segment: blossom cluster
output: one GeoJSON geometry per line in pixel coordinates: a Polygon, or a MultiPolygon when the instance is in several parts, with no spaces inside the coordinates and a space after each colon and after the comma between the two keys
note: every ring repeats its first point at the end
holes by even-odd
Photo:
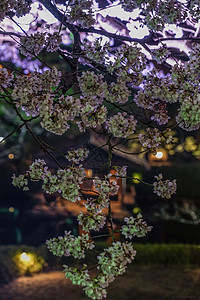
{"type": "Polygon", "coordinates": [[[172,74],[164,77],[159,78],[158,74],[153,70],[151,74],[147,74],[145,81],[143,82],[143,86],[141,90],[136,94],[134,100],[138,106],[147,109],[151,110],[153,113],[151,119],[155,121],[160,125],[166,124],[170,118],[168,114],[167,103],[174,103],[178,101],[180,96],[180,93],[177,87],[177,85],[173,80],[172,74]]]}
{"type": "Polygon", "coordinates": [[[108,132],[112,133],[114,137],[126,138],[135,132],[137,121],[132,115],[128,117],[127,118],[127,113],[123,112],[124,113],[118,113],[112,117],[108,118],[108,119],[105,124],[105,125],[108,130],[108,132]]]}
{"type": "Polygon", "coordinates": [[[12,179],[12,183],[15,187],[16,186],[20,188],[23,188],[23,191],[27,191],[29,190],[28,185],[28,179],[26,175],[19,175],[17,178],[14,173],[12,179]]]}
{"type": "Polygon", "coordinates": [[[98,231],[102,228],[103,228],[106,222],[106,216],[101,214],[97,211],[95,206],[90,207],[92,208],[88,208],[87,213],[85,214],[82,212],[81,211],[78,217],[79,225],[81,225],[84,231],[89,232],[87,231],[93,230],[98,231]]]}
{"type": "Polygon", "coordinates": [[[159,74],[153,69],[150,74],[147,74],[145,82],[143,87],[145,95],[156,99],[157,103],[155,104],[157,104],[162,101],[168,103],[176,103],[179,99],[179,91],[177,90],[177,86],[173,79],[171,74],[169,74],[163,77],[164,76],[159,76],[159,74]]]}
{"type": "Polygon", "coordinates": [[[9,88],[13,85],[12,84],[14,77],[13,73],[9,73],[7,69],[5,68],[0,68],[0,93],[4,93],[5,91],[3,90],[9,88]]]}
{"type": "Polygon", "coordinates": [[[19,187],[19,188],[23,187],[23,190],[27,191],[29,190],[28,185],[28,181],[29,177],[30,177],[32,181],[39,181],[42,177],[47,171],[48,169],[44,160],[40,159],[36,160],[35,161],[32,165],[29,166],[29,170],[27,171],[25,175],[22,175],[16,176],[14,173],[12,179],[13,179],[12,182],[13,185],[19,187]]]}
{"type": "Polygon", "coordinates": [[[30,8],[31,1],[21,0],[1,0],[0,5],[0,22],[10,11],[14,12],[17,17],[20,17],[26,14],[30,11],[31,7],[30,8]]]}
{"type": "Polygon", "coordinates": [[[35,34],[31,34],[31,36],[24,36],[20,38],[20,49],[19,49],[22,55],[23,54],[25,56],[36,56],[42,51],[45,41],[45,34],[44,34],[37,32],[35,34]]]}
{"type": "Polygon", "coordinates": [[[51,194],[57,192],[58,192],[65,198],[73,202],[81,200],[79,190],[85,176],[85,172],[81,165],[76,168],[71,167],[64,169],[58,169],[56,173],[52,174],[48,169],[44,160],[36,160],[30,165],[28,170],[25,175],[20,175],[17,177],[13,174],[13,185],[20,187],[23,187],[23,189],[28,190],[28,178],[32,181],[37,181],[42,180],[43,182],[42,189],[46,192],[51,194]]]}
{"type": "Polygon", "coordinates": [[[132,12],[133,10],[137,8],[138,4],[139,6],[141,1],[137,1],[133,0],[129,1],[130,0],[122,0],[120,1],[122,6],[124,10],[128,12],[132,12]]]}
{"type": "Polygon", "coordinates": [[[178,126],[188,131],[196,130],[200,128],[200,96],[199,92],[196,96],[195,94],[192,98],[191,96],[183,100],[179,109],[178,110],[178,114],[176,118],[176,122],[180,125],[178,126]]]}
{"type": "Polygon", "coordinates": [[[180,104],[180,108],[178,109],[178,113],[176,117],[176,120],[179,126],[180,127],[188,131],[195,130],[200,127],[199,104],[200,99],[199,92],[199,81],[198,77],[199,75],[200,57],[199,52],[200,46],[196,44],[190,52],[189,61],[182,65],[175,64],[172,69],[171,73],[171,77],[176,88],[179,94],[178,100],[180,104]]]}
{"type": "MultiPolygon", "coordinates": [[[[143,22],[152,30],[162,30],[164,27],[166,23],[171,24],[183,21],[185,20],[188,14],[188,13],[185,7],[181,2],[173,0],[163,1],[152,1],[130,0],[132,1],[126,0],[120,0],[122,7],[125,11],[132,12],[133,10],[137,8],[142,9],[143,14],[144,16],[144,20],[143,22]]],[[[193,3],[189,5],[193,8],[195,7],[194,3],[193,3]]],[[[191,7],[190,10],[192,11],[191,7]]]]}
{"type": "MultiPolygon", "coordinates": [[[[112,74],[115,70],[116,75],[118,76],[117,81],[119,85],[122,84],[130,82],[136,86],[142,83],[143,79],[142,74],[141,72],[145,69],[147,61],[146,56],[141,52],[141,48],[136,45],[138,44],[134,43],[131,45],[123,44],[122,46],[118,48],[114,54],[114,56],[111,61],[106,62],[108,72],[112,74]]],[[[127,96],[127,92],[125,88],[125,90],[127,96]]]]}
{"type": "Polygon", "coordinates": [[[154,110],[154,108],[158,103],[158,102],[154,97],[153,98],[151,94],[149,95],[147,91],[146,93],[146,88],[145,90],[141,90],[135,95],[134,100],[137,105],[138,106],[143,108],[144,109],[154,110]]]}
{"type": "MultiPolygon", "coordinates": [[[[97,62],[96,63],[102,64],[106,64],[106,59],[109,59],[109,54],[110,48],[108,43],[104,43],[106,44],[102,45],[102,40],[101,38],[99,39],[95,39],[93,43],[87,40],[87,39],[83,41],[83,47],[84,53],[87,59],[86,58],[86,63],[88,58],[90,60],[97,62]]],[[[82,63],[82,60],[81,61],[82,63]]]]}
{"type": "Polygon", "coordinates": [[[107,292],[105,288],[109,286],[109,285],[114,279],[114,277],[113,276],[109,274],[108,275],[102,274],[98,274],[100,275],[95,276],[92,280],[88,282],[84,289],[85,294],[90,298],[95,300],[96,299],[101,299],[106,298],[107,294],[107,292]]]}
{"type": "Polygon", "coordinates": [[[88,71],[83,73],[78,79],[80,89],[83,96],[80,97],[81,105],[80,114],[81,122],[77,122],[80,131],[84,131],[86,127],[91,127],[95,128],[101,124],[105,123],[106,127],[114,136],[119,137],[115,135],[117,134],[124,135],[124,131],[125,133],[131,135],[135,129],[136,125],[136,121],[132,115],[128,118],[124,119],[124,114],[119,113],[115,116],[111,118],[106,122],[107,115],[107,111],[106,107],[102,104],[104,99],[106,99],[111,102],[115,102],[124,103],[128,101],[130,94],[125,82],[119,77],[117,79],[117,83],[112,83],[108,87],[108,85],[103,79],[103,74],[96,74],[93,72],[88,71]],[[119,129],[120,126],[121,132],[119,129]]]}
{"type": "MultiPolygon", "coordinates": [[[[94,276],[91,280],[89,272],[86,265],[84,264],[82,269],[71,267],[64,265],[64,269],[65,277],[71,280],[73,284],[80,285],[82,286],[85,293],[89,298],[94,299],[103,299],[107,294],[106,289],[109,285],[115,278],[115,277],[124,273],[126,269],[128,263],[131,263],[134,258],[136,254],[132,244],[130,243],[113,242],[111,246],[104,250],[98,257],[98,265],[97,269],[101,272],[94,276]]],[[[84,249],[93,249],[93,243],[89,242],[88,238],[88,234],[82,236],[78,238],[73,238],[70,233],[66,233],[64,238],[61,237],[56,239],[55,238],[47,241],[47,245],[50,250],[54,255],[61,256],[65,255],[67,256],[72,255],[75,257],[84,258],[84,249]],[[76,250],[75,245],[77,248],[76,250]]]]}
{"type": "Polygon", "coordinates": [[[84,71],[80,77],[78,77],[79,86],[81,91],[84,96],[92,96],[99,95],[102,97],[104,97],[107,91],[107,83],[103,81],[103,75],[101,74],[95,74],[94,72],[86,71],[85,73],[84,71]]]}
{"type": "Polygon", "coordinates": [[[98,259],[98,265],[100,266],[96,267],[101,270],[105,275],[109,274],[115,277],[124,273],[126,269],[127,265],[127,263],[131,263],[134,258],[136,254],[136,252],[133,247],[132,243],[122,243],[118,241],[119,242],[113,242],[111,246],[107,248],[97,257],[98,259]]]}
{"type": "Polygon", "coordinates": [[[102,299],[106,297],[107,293],[105,288],[114,280],[113,276],[109,274],[108,275],[100,274],[99,274],[91,279],[89,273],[87,269],[87,265],[85,263],[82,270],[64,265],[64,270],[65,276],[66,278],[71,280],[73,284],[80,285],[82,286],[85,293],[88,297],[95,300],[98,299],[102,299]]]}
{"type": "Polygon", "coordinates": [[[103,180],[102,180],[97,177],[94,178],[93,182],[95,190],[96,191],[99,193],[99,197],[98,197],[100,201],[99,206],[102,208],[108,207],[109,203],[109,195],[115,195],[118,191],[119,187],[115,181],[103,180]]]}
{"type": "Polygon", "coordinates": [[[105,106],[104,105],[96,107],[93,106],[89,104],[84,107],[81,107],[80,115],[81,119],[80,123],[79,120],[77,123],[79,127],[79,131],[85,131],[86,126],[87,127],[90,127],[95,128],[104,123],[105,123],[107,116],[107,110],[105,106]]]}
{"type": "MultiPolygon", "coordinates": [[[[76,268],[70,267],[66,265],[64,265],[64,270],[65,276],[66,278],[71,280],[73,284],[77,285],[86,286],[87,286],[90,279],[90,277],[87,269],[80,270],[76,268]]],[[[88,265],[84,265],[85,269],[87,266],[88,265]]]]}
{"type": "Polygon", "coordinates": [[[89,152],[90,151],[85,148],[77,148],[79,149],[74,149],[70,151],[68,151],[68,153],[65,157],[70,161],[71,161],[76,164],[77,164],[81,161],[84,161],[87,157],[89,153],[89,152]]]}
{"type": "Polygon", "coordinates": [[[117,81],[116,83],[112,82],[109,86],[108,88],[107,97],[106,97],[108,101],[113,102],[111,103],[116,102],[122,104],[126,103],[128,101],[129,97],[131,94],[126,84],[120,76],[117,77],[117,81]]]}
{"type": "Polygon", "coordinates": [[[76,23],[76,24],[81,26],[82,27],[86,27],[86,28],[91,26],[94,25],[95,21],[94,16],[93,18],[92,7],[93,1],[91,0],[68,0],[70,1],[66,1],[66,5],[67,9],[66,13],[65,13],[67,21],[70,23],[76,23]]]}
{"type": "MultiPolygon", "coordinates": [[[[113,167],[111,168],[117,172],[113,175],[116,177],[117,180],[119,177],[126,177],[127,167],[128,166],[121,166],[123,167],[119,166],[112,166],[113,167]]],[[[112,175],[113,177],[112,173],[109,173],[110,178],[112,175]]]]}
{"type": "Polygon", "coordinates": [[[54,238],[46,241],[47,246],[50,251],[55,255],[60,257],[65,256],[72,256],[76,258],[80,259],[85,257],[85,249],[93,249],[94,247],[94,243],[90,241],[89,240],[89,236],[88,234],[84,234],[81,236],[76,237],[70,234],[70,232],[65,231],[65,233],[64,237],[60,236],[58,238],[54,238]]]}
{"type": "Polygon", "coordinates": [[[160,131],[156,128],[147,128],[145,132],[146,133],[140,133],[138,137],[141,145],[144,150],[152,150],[150,151],[155,152],[158,147],[160,146],[162,139],[162,135],[160,131]]]}
{"type": "Polygon", "coordinates": [[[176,179],[172,180],[174,181],[166,180],[162,181],[163,177],[162,174],[160,174],[157,176],[154,177],[158,180],[157,181],[153,183],[154,191],[157,195],[163,198],[169,199],[175,193],[177,188],[176,179]]]}
{"type": "Polygon", "coordinates": [[[124,220],[126,223],[126,225],[123,225],[121,229],[122,234],[126,237],[124,238],[128,238],[132,239],[134,236],[139,237],[144,237],[147,233],[147,232],[151,231],[152,227],[147,225],[146,220],[145,222],[142,218],[142,216],[140,212],[136,217],[137,218],[129,217],[124,218],[124,220]]]}
{"type": "Polygon", "coordinates": [[[156,49],[154,49],[151,51],[152,57],[156,62],[160,64],[164,62],[170,55],[171,53],[170,51],[164,43],[160,48],[156,49]]]}
{"type": "Polygon", "coordinates": [[[103,208],[108,207],[109,203],[109,195],[104,199],[100,193],[100,196],[96,198],[87,198],[87,202],[84,203],[84,204],[88,211],[94,211],[95,213],[96,214],[101,213],[103,208]]]}
{"type": "Polygon", "coordinates": [[[58,33],[60,32],[55,32],[52,34],[48,33],[46,37],[45,46],[47,50],[47,52],[54,52],[59,49],[59,46],[62,42],[62,36],[58,33]]]}
{"type": "Polygon", "coordinates": [[[155,153],[161,144],[163,140],[164,140],[166,144],[169,144],[173,142],[173,138],[172,133],[170,128],[166,128],[165,131],[162,132],[156,128],[149,128],[149,127],[145,130],[144,134],[143,132],[138,135],[139,141],[139,142],[144,150],[149,150],[155,153]]]}
{"type": "Polygon", "coordinates": [[[60,45],[62,41],[62,37],[61,36],[58,32],[54,32],[53,34],[48,33],[48,34],[41,32],[37,32],[28,36],[24,36],[20,38],[20,47],[19,49],[21,53],[25,56],[32,57],[37,56],[42,50],[45,46],[48,52],[54,52],[59,49],[59,45],[60,45]]]}
{"type": "Polygon", "coordinates": [[[191,0],[190,2],[189,0],[188,7],[189,13],[191,14],[194,19],[198,20],[200,16],[200,13],[199,4],[198,0],[191,0]]]}
{"type": "Polygon", "coordinates": [[[188,131],[195,130],[200,127],[199,106],[199,78],[198,80],[200,62],[200,58],[199,51],[200,47],[197,43],[197,45],[193,45],[192,51],[190,51],[189,60],[184,65],[176,64],[173,67],[170,75],[173,82],[174,88],[176,89],[177,99],[180,105],[177,116],[176,115],[176,120],[179,126],[180,127],[188,131]]]}
{"type": "Polygon", "coordinates": [[[133,71],[129,74],[133,74],[133,72],[137,75],[144,69],[144,65],[145,65],[147,61],[146,57],[142,52],[140,47],[135,43],[134,43],[131,45],[123,44],[117,51],[117,60],[119,60],[120,58],[122,68],[127,71],[130,69],[133,71]]]}
{"type": "MultiPolygon", "coordinates": [[[[58,135],[62,135],[64,133],[70,128],[69,121],[73,121],[75,117],[82,113],[83,119],[86,123],[87,117],[90,118],[89,111],[87,115],[86,112],[82,106],[79,99],[71,96],[57,95],[57,86],[60,84],[61,74],[54,66],[51,71],[47,70],[42,73],[34,72],[29,75],[17,76],[17,77],[14,83],[14,87],[12,91],[12,96],[17,107],[21,106],[27,115],[37,116],[41,117],[41,126],[47,130],[58,135]]],[[[97,111],[93,112],[94,116],[97,116],[100,124],[105,121],[106,108],[102,107],[97,111]]],[[[91,120],[88,126],[92,124],[96,127],[95,118],[91,120]]]]}
{"type": "Polygon", "coordinates": [[[66,96],[65,98],[62,94],[55,102],[53,96],[52,98],[50,94],[46,94],[46,96],[43,102],[42,107],[40,107],[41,126],[47,130],[48,131],[58,135],[62,135],[63,134],[70,128],[69,121],[74,119],[75,116],[78,115],[79,111],[79,101],[71,96],[66,96]],[[77,106],[75,105],[73,104],[77,104],[77,106]],[[69,108],[68,110],[66,109],[69,108]]]}
{"type": "Polygon", "coordinates": [[[160,125],[166,124],[170,118],[168,114],[167,105],[169,103],[178,103],[180,105],[176,119],[178,126],[188,131],[195,130],[200,127],[199,106],[199,80],[197,74],[199,74],[200,58],[199,52],[200,46],[196,44],[190,52],[189,60],[183,64],[174,64],[169,74],[161,76],[153,69],[146,77],[142,84],[140,91],[136,95],[134,99],[137,105],[142,108],[151,110],[153,114],[150,119],[156,121],[160,125]]]}
{"type": "Polygon", "coordinates": [[[46,96],[41,94],[41,92],[47,92],[50,98],[51,94],[50,93],[52,87],[57,87],[60,82],[61,76],[61,72],[57,70],[54,66],[51,71],[47,70],[45,72],[41,73],[35,71],[29,75],[18,75],[13,85],[12,98],[13,96],[14,101],[18,107],[20,106],[24,108],[24,110],[33,115],[38,115],[39,108],[43,101],[40,100],[40,97],[44,98],[46,96]]]}
{"type": "Polygon", "coordinates": [[[155,115],[151,116],[151,120],[152,120],[156,121],[159,125],[163,125],[167,123],[170,118],[168,115],[167,106],[167,104],[163,102],[161,102],[160,104],[159,102],[158,108],[154,113],[154,114],[155,115]]]}

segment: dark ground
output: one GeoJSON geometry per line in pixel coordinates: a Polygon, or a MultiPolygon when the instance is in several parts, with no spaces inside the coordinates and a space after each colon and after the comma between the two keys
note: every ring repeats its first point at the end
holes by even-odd
{"type": "MultiPolygon", "coordinates": [[[[192,269],[176,269],[149,267],[141,267],[132,265],[124,275],[117,278],[109,287],[108,292],[107,300],[187,300],[200,300],[200,268],[192,269]]],[[[21,277],[6,285],[0,287],[0,300],[80,300],[88,300],[80,287],[72,285],[69,280],[66,280],[62,272],[51,272],[38,274],[31,277],[21,277]]]]}

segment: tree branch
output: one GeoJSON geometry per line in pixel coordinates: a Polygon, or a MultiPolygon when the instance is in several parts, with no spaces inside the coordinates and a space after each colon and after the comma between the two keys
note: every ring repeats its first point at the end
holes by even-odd
{"type": "Polygon", "coordinates": [[[80,46],[81,42],[80,39],[80,35],[78,30],[75,26],[71,24],[66,21],[66,17],[58,10],[56,6],[52,4],[50,0],[39,0],[40,3],[44,5],[47,10],[52,13],[53,16],[65,26],[69,29],[74,36],[74,45],[73,54],[82,52],[82,50],[80,46]]]}
{"type": "Polygon", "coordinates": [[[64,168],[58,161],[51,152],[46,149],[42,144],[40,140],[38,138],[34,133],[27,123],[26,120],[24,120],[17,108],[15,104],[12,101],[12,100],[11,96],[3,86],[0,87],[5,91],[5,92],[10,100],[10,103],[9,101],[5,99],[5,100],[9,105],[13,107],[16,113],[20,119],[25,125],[25,126],[29,132],[39,145],[40,145],[41,149],[51,157],[61,169],[65,169],[64,168]]]}
{"type": "Polygon", "coordinates": [[[9,32],[3,31],[1,29],[0,34],[4,36],[5,36],[9,35],[7,36],[15,36],[20,38],[21,36],[21,34],[13,32],[9,32]]]}
{"type": "MultiPolygon", "coordinates": [[[[88,33],[88,32],[106,36],[117,40],[124,41],[133,42],[138,43],[143,47],[149,52],[152,52],[146,44],[146,37],[142,39],[133,38],[125,36],[119,35],[105,31],[106,30],[101,30],[90,27],[91,28],[81,28],[77,26],[76,27],[78,28],[79,32],[84,32],[88,33]]],[[[158,42],[154,42],[157,44],[158,44],[158,42]]]]}
{"type": "Polygon", "coordinates": [[[32,117],[32,118],[28,120],[23,120],[25,121],[21,124],[15,129],[11,132],[5,137],[0,141],[0,144],[6,141],[9,137],[22,128],[25,124],[26,123],[30,122],[35,119],[39,117],[37,115],[36,117],[32,117]]]}

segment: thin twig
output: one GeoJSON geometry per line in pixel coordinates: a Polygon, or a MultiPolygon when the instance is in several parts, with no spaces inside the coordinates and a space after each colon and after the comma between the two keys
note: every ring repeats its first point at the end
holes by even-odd
{"type": "Polygon", "coordinates": [[[118,148],[115,148],[115,146],[113,146],[113,149],[121,152],[126,154],[133,155],[138,155],[143,153],[147,151],[148,150],[144,150],[137,153],[135,152],[128,152],[118,148]]]}
{"type": "Polygon", "coordinates": [[[5,142],[9,137],[22,128],[25,124],[26,123],[33,121],[31,120],[38,118],[36,117],[32,117],[32,118],[28,120],[23,120],[25,121],[21,124],[15,129],[11,132],[5,137],[0,141],[0,144],[5,142]]]}
{"type": "Polygon", "coordinates": [[[0,35],[1,34],[4,36],[8,35],[9,36],[15,36],[20,38],[21,36],[22,35],[14,32],[0,31],[0,35]]]}
{"type": "Polygon", "coordinates": [[[18,116],[25,125],[25,126],[29,132],[35,140],[40,146],[42,150],[52,158],[61,169],[65,169],[64,168],[55,157],[53,154],[44,147],[38,137],[37,137],[29,126],[23,118],[18,110],[16,106],[12,101],[11,95],[8,92],[2,85],[1,87],[7,95],[7,96],[10,100],[10,102],[5,99],[5,100],[9,105],[13,107],[18,116]]]}

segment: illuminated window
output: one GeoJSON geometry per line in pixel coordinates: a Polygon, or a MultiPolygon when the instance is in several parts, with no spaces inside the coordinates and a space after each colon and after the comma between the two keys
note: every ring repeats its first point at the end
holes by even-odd
{"type": "Polygon", "coordinates": [[[86,177],[88,178],[92,178],[92,169],[85,169],[86,177]]]}
{"type": "MultiPolygon", "coordinates": [[[[87,179],[89,180],[84,180],[83,184],[83,188],[87,190],[92,190],[93,186],[93,180],[91,179],[87,179]]],[[[93,174],[92,169],[85,169],[85,173],[87,178],[92,178],[93,174]]]]}

